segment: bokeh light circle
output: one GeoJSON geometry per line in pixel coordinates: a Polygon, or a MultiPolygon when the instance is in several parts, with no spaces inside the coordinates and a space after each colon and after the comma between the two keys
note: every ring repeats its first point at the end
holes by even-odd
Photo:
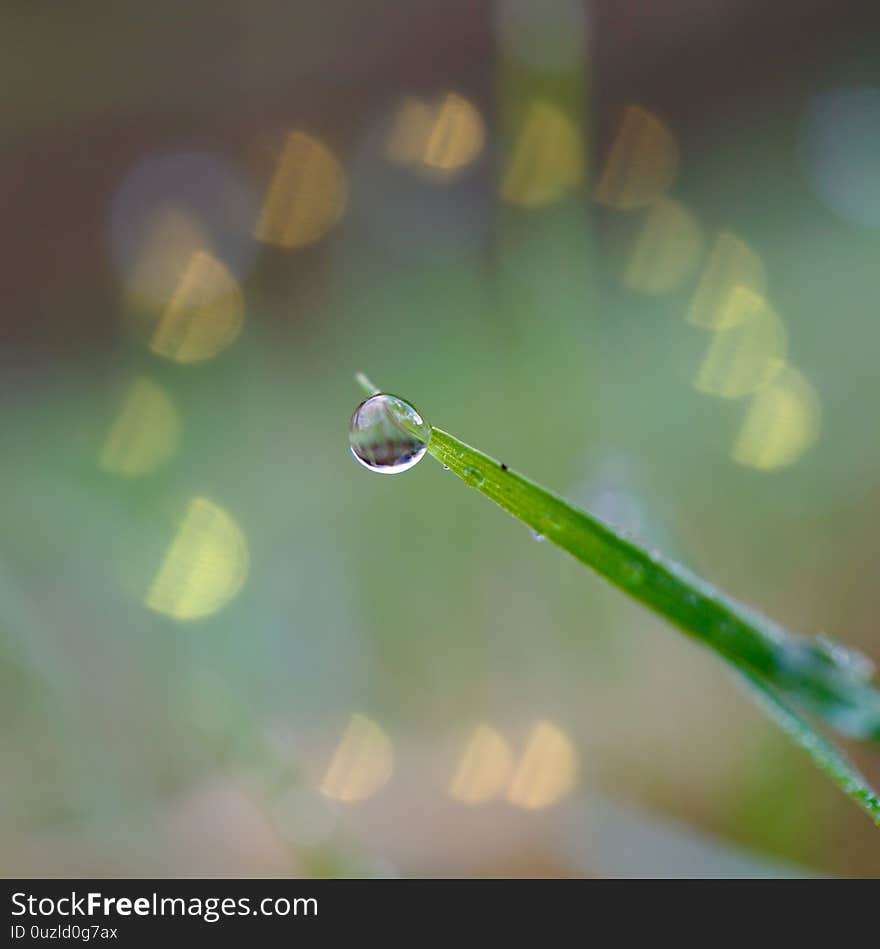
{"type": "Polygon", "coordinates": [[[825,92],[816,97],[805,114],[801,130],[800,155],[803,168],[810,185],[820,200],[837,215],[850,223],[871,228],[880,228],[880,87],[854,87],[825,92]]]}
{"type": "Polygon", "coordinates": [[[258,247],[250,232],[257,210],[256,195],[247,181],[219,158],[206,151],[183,151],[152,154],[142,159],[129,170],[118,187],[110,208],[108,227],[109,249],[127,293],[143,302],[156,305],[166,304],[176,285],[178,263],[184,263],[197,251],[213,254],[238,279],[246,275],[254,261],[258,247]],[[153,243],[161,243],[164,265],[144,266],[144,256],[153,243]],[[175,242],[181,245],[175,255],[168,246],[175,242]]]}

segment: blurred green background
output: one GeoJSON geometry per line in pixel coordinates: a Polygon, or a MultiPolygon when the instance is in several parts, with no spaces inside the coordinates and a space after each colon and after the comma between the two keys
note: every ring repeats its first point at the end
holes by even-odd
{"type": "MultiPolygon", "coordinates": [[[[801,632],[826,632],[880,659],[875,566],[880,497],[878,264],[880,260],[880,75],[875,18],[858,2],[548,2],[199,1],[186,4],[11,4],[2,13],[4,297],[0,328],[0,711],[0,868],[5,875],[877,876],[880,850],[867,820],[758,714],[720,662],[619,595],[428,460],[401,477],[376,478],[354,463],[346,441],[359,370],[414,403],[426,418],[681,560],[738,597],[801,632]]],[[[866,775],[880,782],[880,756],[850,748],[866,775]]]]}

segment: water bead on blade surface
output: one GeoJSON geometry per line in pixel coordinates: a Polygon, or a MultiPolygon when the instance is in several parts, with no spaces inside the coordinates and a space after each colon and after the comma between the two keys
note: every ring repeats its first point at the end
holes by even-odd
{"type": "Polygon", "coordinates": [[[359,405],[352,417],[349,436],[352,453],[359,462],[372,471],[389,474],[400,473],[414,466],[425,454],[432,430],[412,405],[397,397],[379,392],[371,396],[359,405]]]}

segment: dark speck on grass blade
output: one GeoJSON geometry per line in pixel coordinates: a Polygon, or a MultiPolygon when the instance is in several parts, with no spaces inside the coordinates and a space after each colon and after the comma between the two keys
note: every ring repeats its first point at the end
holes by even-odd
{"type": "MultiPolygon", "coordinates": [[[[880,826],[880,798],[842,753],[792,708],[792,704],[821,717],[829,726],[850,737],[880,743],[880,692],[868,660],[824,637],[799,637],[728,596],[682,566],[640,546],[629,537],[442,430],[426,425],[422,430],[406,413],[402,428],[411,436],[426,440],[426,451],[461,479],[528,526],[536,537],[548,540],[613,583],[623,591],[723,657],[750,683],[763,709],[828,776],[880,826]]],[[[357,379],[372,397],[380,397],[377,389],[363,376],[357,379]]],[[[422,419],[408,403],[403,402],[423,426],[422,419]]]]}

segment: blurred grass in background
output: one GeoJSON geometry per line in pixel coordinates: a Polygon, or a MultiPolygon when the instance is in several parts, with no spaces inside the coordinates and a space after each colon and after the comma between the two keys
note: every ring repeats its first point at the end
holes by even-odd
{"type": "MultiPolygon", "coordinates": [[[[4,11],[3,186],[6,257],[0,419],[3,542],[0,549],[1,867],[6,874],[877,875],[880,857],[868,823],[756,714],[719,664],[427,463],[403,478],[372,478],[352,461],[345,441],[358,368],[413,401],[425,416],[678,558],[795,629],[828,632],[880,658],[873,559],[880,493],[877,265],[880,243],[880,70],[858,5],[717,2],[698,12],[674,0],[630,9],[575,3],[263,3],[156,4],[147,19],[117,5],[4,11]]],[[[853,749],[867,776],[880,780],[877,754],[853,749]]]]}

